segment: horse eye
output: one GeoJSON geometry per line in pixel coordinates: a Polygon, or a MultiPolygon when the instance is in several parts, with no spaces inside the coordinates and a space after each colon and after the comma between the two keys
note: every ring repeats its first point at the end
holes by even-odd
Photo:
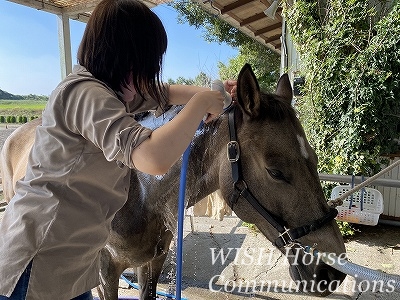
{"type": "Polygon", "coordinates": [[[281,171],[276,169],[267,169],[267,171],[272,178],[276,180],[287,181],[285,177],[281,171]]]}

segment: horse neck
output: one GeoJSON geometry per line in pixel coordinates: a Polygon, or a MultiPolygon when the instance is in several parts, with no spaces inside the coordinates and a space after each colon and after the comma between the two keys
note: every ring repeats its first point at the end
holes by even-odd
{"type": "MultiPolygon", "coordinates": [[[[219,175],[220,163],[222,159],[226,159],[226,144],[229,138],[227,120],[226,116],[222,116],[210,125],[204,125],[203,133],[196,136],[193,140],[186,172],[186,197],[190,207],[219,188],[219,175]]],[[[152,211],[157,211],[161,206],[164,210],[167,206],[171,212],[177,212],[177,203],[180,180],[180,175],[182,170],[181,159],[164,176],[152,176],[139,172],[133,172],[131,178],[131,184],[135,187],[130,193],[131,202],[133,207],[140,205],[146,204],[146,208],[152,211]]]]}
{"type": "Polygon", "coordinates": [[[187,178],[186,193],[189,206],[196,203],[219,188],[219,172],[221,159],[226,158],[226,144],[229,140],[227,119],[226,116],[222,116],[217,120],[216,120],[211,124],[205,124],[203,128],[203,132],[195,137],[192,143],[187,172],[187,178]]]}

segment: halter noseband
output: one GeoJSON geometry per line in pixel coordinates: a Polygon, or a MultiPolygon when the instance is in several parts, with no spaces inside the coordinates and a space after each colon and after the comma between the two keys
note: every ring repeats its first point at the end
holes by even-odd
{"type": "Polygon", "coordinates": [[[267,210],[252,194],[249,190],[247,185],[243,178],[240,161],[240,148],[237,139],[235,124],[235,110],[233,105],[228,111],[228,119],[230,139],[227,145],[227,157],[231,164],[234,191],[229,200],[229,204],[232,209],[240,197],[244,197],[262,217],[280,233],[278,237],[275,241],[275,246],[279,248],[286,247],[290,247],[297,243],[296,240],[322,227],[335,218],[338,212],[334,207],[324,216],[308,224],[291,229],[286,228],[282,223],[282,221],[267,210]]]}

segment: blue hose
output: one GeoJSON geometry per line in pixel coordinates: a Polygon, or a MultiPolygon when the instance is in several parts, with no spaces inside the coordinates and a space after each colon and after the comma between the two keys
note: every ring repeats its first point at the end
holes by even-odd
{"type": "MultiPolygon", "coordinates": [[[[191,147],[191,143],[189,145],[183,154],[181,167],[180,182],[179,192],[178,207],[178,221],[177,244],[177,252],[176,263],[177,267],[176,274],[176,299],[181,300],[182,278],[183,251],[183,228],[185,208],[185,203],[186,181],[187,170],[191,147]]],[[[214,80],[211,86],[211,90],[217,90],[221,92],[225,97],[224,104],[224,111],[228,109],[232,103],[232,99],[229,93],[226,92],[224,86],[223,82],[219,80],[214,80]]],[[[203,126],[206,116],[200,124],[198,128],[199,129],[203,126]]]]}
{"type": "Polygon", "coordinates": [[[181,300],[182,278],[183,253],[183,229],[185,206],[186,179],[189,156],[190,156],[191,145],[190,143],[183,155],[182,159],[180,179],[179,195],[178,202],[178,223],[177,242],[176,271],[176,299],[181,300]]]}
{"type": "MultiPolygon", "coordinates": [[[[177,235],[176,274],[176,289],[175,296],[170,294],[162,294],[158,291],[157,294],[171,299],[184,300],[188,300],[185,298],[181,298],[182,282],[183,252],[183,229],[185,210],[185,203],[186,181],[187,170],[188,164],[191,148],[191,143],[189,145],[183,154],[182,159],[180,179],[179,193],[178,198],[178,226],[177,235]]],[[[134,288],[138,289],[139,287],[131,282],[125,277],[122,274],[121,277],[123,279],[134,288]]],[[[202,121],[198,128],[200,129],[204,123],[202,121]]]]}
{"type": "MultiPolygon", "coordinates": [[[[179,194],[178,203],[178,223],[177,238],[176,271],[176,299],[181,300],[182,280],[183,253],[183,228],[185,211],[186,187],[186,183],[187,171],[190,153],[192,144],[191,142],[183,154],[182,159],[180,178],[179,194]]],[[[203,120],[199,125],[198,130],[200,130],[204,124],[203,120]]]]}
{"type": "MultiPolygon", "coordinates": [[[[176,299],[176,296],[171,294],[159,291],[158,291],[155,293],[159,296],[165,297],[169,299],[176,299]]],[[[136,284],[135,284],[128,279],[123,275],[121,275],[121,278],[132,287],[137,290],[139,290],[139,286],[136,284]]],[[[130,298],[126,297],[122,298],[120,297],[117,299],[121,300],[134,299],[139,299],[135,297],[130,298]]],[[[182,300],[187,300],[186,298],[182,298],[182,300]]]]}

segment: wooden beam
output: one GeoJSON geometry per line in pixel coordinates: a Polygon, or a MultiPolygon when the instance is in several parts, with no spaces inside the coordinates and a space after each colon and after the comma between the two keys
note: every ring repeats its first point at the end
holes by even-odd
{"type": "Polygon", "coordinates": [[[220,7],[221,14],[224,14],[235,9],[245,5],[254,1],[255,0],[239,0],[237,1],[222,7],[221,9],[220,7]]]}
{"type": "Polygon", "coordinates": [[[79,13],[77,14],[73,14],[69,15],[69,18],[73,20],[78,21],[85,23],[87,23],[90,17],[90,14],[88,13],[79,13]]]}
{"type": "Polygon", "coordinates": [[[263,13],[265,12],[260,12],[262,13],[258,13],[250,17],[245,19],[240,22],[240,26],[244,26],[259,20],[268,17],[263,13]]]}
{"type": "Polygon", "coordinates": [[[92,11],[101,0],[89,0],[83,3],[73,5],[66,7],[63,8],[63,13],[65,14],[72,15],[76,15],[82,13],[87,13],[92,11]]]}
{"type": "Polygon", "coordinates": [[[262,34],[282,27],[282,25],[279,21],[279,23],[276,23],[267,27],[254,31],[255,36],[258,36],[262,34]]]}
{"type": "Polygon", "coordinates": [[[263,40],[267,43],[270,43],[277,40],[280,40],[281,34],[273,36],[272,37],[266,38],[263,40]]]}

